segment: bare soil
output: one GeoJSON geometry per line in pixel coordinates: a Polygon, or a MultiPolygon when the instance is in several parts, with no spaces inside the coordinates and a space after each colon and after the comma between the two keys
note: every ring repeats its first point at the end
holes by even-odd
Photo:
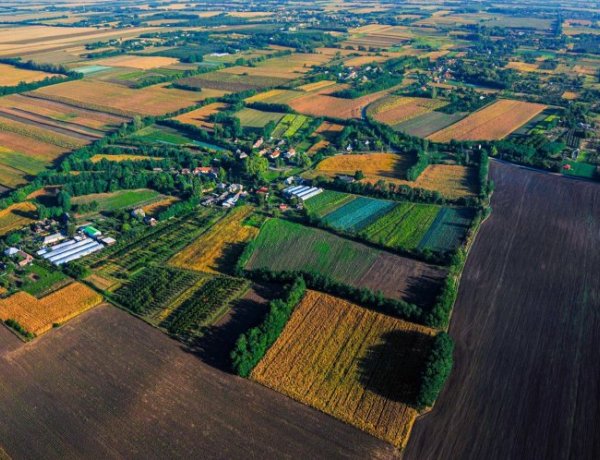
{"type": "Polygon", "coordinates": [[[142,459],[165,458],[389,458],[395,453],[392,447],[352,427],[257,384],[220,371],[202,362],[196,355],[184,351],[179,344],[145,323],[113,307],[101,306],[32,342],[23,344],[4,327],[0,327],[0,441],[5,451],[13,458],[137,458],[142,459]]]}
{"type": "Polygon", "coordinates": [[[495,162],[490,170],[497,187],[492,200],[493,214],[483,225],[467,262],[449,332],[456,341],[455,368],[432,412],[417,421],[405,453],[405,459],[600,459],[600,358],[600,184],[575,180],[495,162]]]}

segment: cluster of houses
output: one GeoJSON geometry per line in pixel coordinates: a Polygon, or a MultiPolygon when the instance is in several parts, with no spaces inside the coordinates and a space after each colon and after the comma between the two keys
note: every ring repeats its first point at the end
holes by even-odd
{"type": "Polygon", "coordinates": [[[277,142],[275,146],[270,146],[266,145],[263,136],[254,143],[252,147],[254,150],[258,150],[257,153],[260,156],[266,156],[271,159],[275,160],[281,157],[287,160],[290,160],[296,156],[297,153],[294,147],[285,148],[286,141],[282,139],[277,142]]]}
{"type": "Polygon", "coordinates": [[[203,199],[201,203],[204,206],[210,206],[219,205],[225,208],[230,208],[235,206],[241,197],[246,196],[247,192],[244,189],[243,185],[235,183],[230,184],[220,183],[217,187],[216,191],[203,199]]]}

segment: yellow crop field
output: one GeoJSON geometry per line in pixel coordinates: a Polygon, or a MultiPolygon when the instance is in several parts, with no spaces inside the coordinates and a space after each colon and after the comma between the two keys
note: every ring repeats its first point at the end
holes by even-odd
{"type": "Polygon", "coordinates": [[[406,181],[404,184],[423,189],[440,192],[446,197],[452,199],[473,196],[476,192],[475,185],[477,181],[476,172],[474,168],[460,165],[453,165],[435,164],[427,167],[414,183],[406,181]]]}
{"type": "Polygon", "coordinates": [[[228,107],[228,104],[217,102],[214,103],[208,104],[198,109],[180,115],[174,118],[175,120],[201,128],[207,128],[212,129],[214,124],[208,121],[210,116],[228,107]]]}
{"type": "Polygon", "coordinates": [[[414,97],[391,96],[378,100],[369,106],[368,111],[377,121],[393,126],[446,105],[446,102],[441,100],[414,97]]]}
{"type": "Polygon", "coordinates": [[[259,229],[242,223],[253,211],[253,207],[245,206],[234,209],[205,233],[171,259],[170,264],[177,267],[213,273],[219,272],[222,265],[223,259],[227,258],[227,251],[231,251],[232,247],[248,241],[258,234],[259,229]]]}
{"type": "Polygon", "coordinates": [[[130,161],[155,160],[161,160],[163,157],[153,157],[141,155],[121,154],[96,154],[89,159],[94,163],[97,163],[104,160],[115,162],[130,161]]]}
{"type": "Polygon", "coordinates": [[[326,294],[308,291],[294,312],[279,338],[252,372],[251,379],[353,425],[398,447],[405,447],[418,411],[412,404],[420,383],[420,373],[434,333],[431,329],[374,312],[326,294]]]}
{"type": "Polygon", "coordinates": [[[48,77],[56,76],[56,75],[44,72],[18,68],[5,64],[0,64],[0,86],[15,86],[22,82],[28,83],[40,81],[48,77]]]}
{"type": "Polygon", "coordinates": [[[566,100],[575,100],[579,97],[578,93],[571,91],[565,91],[562,95],[561,97],[566,100]]]}
{"type": "Polygon", "coordinates": [[[257,94],[246,99],[245,102],[251,103],[256,102],[261,102],[275,104],[287,104],[291,101],[299,97],[304,95],[304,93],[299,91],[279,89],[274,89],[265,92],[257,94]]]}
{"type": "Polygon", "coordinates": [[[216,97],[223,96],[224,92],[215,93],[204,90],[200,93],[176,89],[170,89],[162,85],[151,86],[140,89],[133,89],[111,83],[94,80],[77,80],[37,89],[34,94],[42,97],[61,102],[72,103],[77,106],[127,116],[132,116],[137,114],[148,115],[160,115],[190,106],[208,97],[216,97]]]}
{"type": "Polygon", "coordinates": [[[332,80],[323,80],[312,83],[311,83],[299,86],[297,89],[309,92],[317,91],[323,89],[327,87],[332,86],[337,84],[337,82],[332,80]]]}
{"type": "Polygon", "coordinates": [[[0,236],[5,235],[14,230],[19,229],[29,224],[35,220],[35,216],[36,206],[30,202],[24,202],[20,203],[14,204],[0,211],[0,236]]]}
{"type": "Polygon", "coordinates": [[[39,335],[51,329],[54,324],[61,324],[69,320],[102,302],[102,297],[90,288],[78,282],[74,282],[40,299],[24,292],[19,292],[5,299],[0,299],[0,318],[4,321],[11,319],[16,321],[28,332],[39,335]]]}
{"type": "Polygon", "coordinates": [[[126,67],[145,70],[173,65],[180,62],[176,59],[167,57],[153,56],[122,55],[123,56],[112,57],[93,62],[95,65],[99,65],[117,67],[126,67]]]}
{"type": "Polygon", "coordinates": [[[533,72],[538,71],[539,67],[539,64],[535,63],[528,63],[517,61],[512,61],[507,64],[506,68],[511,69],[512,69],[524,72],[533,72]]]}
{"type": "Polygon", "coordinates": [[[529,121],[541,112],[546,109],[546,105],[519,101],[503,99],[474,113],[452,125],[429,136],[428,139],[437,142],[448,142],[453,139],[461,141],[472,140],[498,140],[505,137],[529,121]]]}
{"type": "Polygon", "coordinates": [[[326,158],[316,166],[316,171],[317,175],[325,175],[331,177],[340,174],[354,175],[355,172],[359,170],[363,172],[365,179],[370,182],[375,182],[382,179],[388,181],[392,181],[403,180],[406,176],[406,171],[410,167],[412,162],[411,158],[397,154],[389,153],[373,153],[369,154],[358,154],[338,155],[326,158]]]}
{"type": "Polygon", "coordinates": [[[142,207],[142,209],[146,215],[151,216],[155,215],[159,213],[167,208],[171,205],[180,200],[179,198],[172,196],[166,196],[165,198],[149,204],[142,207]]]}

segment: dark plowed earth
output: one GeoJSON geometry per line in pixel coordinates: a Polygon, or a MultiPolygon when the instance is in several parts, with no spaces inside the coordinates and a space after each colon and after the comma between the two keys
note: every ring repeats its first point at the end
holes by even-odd
{"type": "Polygon", "coordinates": [[[404,459],[600,459],[600,185],[527,170],[514,166],[494,162],[491,172],[497,187],[492,200],[493,214],[483,226],[468,259],[450,329],[456,343],[455,368],[433,411],[416,422],[404,459]]]}
{"type": "Polygon", "coordinates": [[[141,321],[115,308],[106,306],[97,308],[33,342],[23,345],[4,327],[0,327],[0,444],[12,458],[137,458],[141,459],[168,458],[387,458],[394,453],[390,446],[332,418],[252,382],[219,371],[202,362],[198,357],[181,349],[179,344],[141,321]]]}

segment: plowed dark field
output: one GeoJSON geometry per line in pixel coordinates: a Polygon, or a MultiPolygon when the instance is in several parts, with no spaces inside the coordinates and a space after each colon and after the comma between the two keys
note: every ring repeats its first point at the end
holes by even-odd
{"type": "Polygon", "coordinates": [[[491,172],[497,187],[492,200],[493,214],[483,226],[468,259],[450,329],[457,345],[454,370],[433,411],[416,422],[404,459],[600,459],[600,184],[578,181],[495,162],[491,172]]]}
{"type": "Polygon", "coordinates": [[[144,459],[185,458],[387,458],[394,452],[390,446],[352,427],[252,382],[219,371],[202,362],[196,355],[183,351],[178,343],[139,320],[113,307],[99,307],[29,344],[22,345],[5,327],[0,327],[0,444],[12,458],[134,458],[144,459]]]}

